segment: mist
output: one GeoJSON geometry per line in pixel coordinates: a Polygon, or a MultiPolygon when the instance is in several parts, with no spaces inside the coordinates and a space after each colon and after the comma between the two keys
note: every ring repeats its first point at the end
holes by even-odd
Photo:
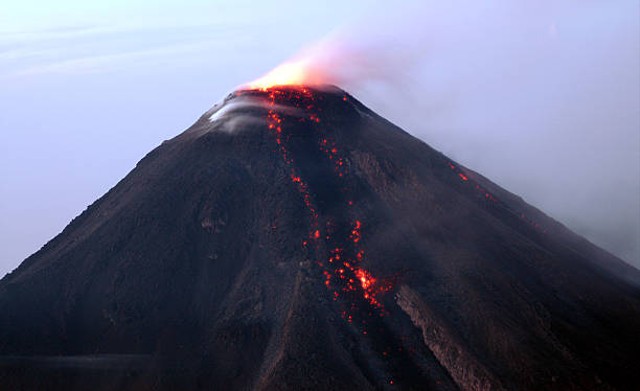
{"type": "Polygon", "coordinates": [[[293,59],[309,63],[310,80],[339,85],[353,93],[376,111],[449,156],[487,176],[604,248],[635,265],[640,267],[640,29],[639,24],[640,4],[633,1],[601,2],[563,1],[495,2],[454,2],[428,2],[366,15],[352,25],[336,30],[318,42],[302,49],[293,59]]]}

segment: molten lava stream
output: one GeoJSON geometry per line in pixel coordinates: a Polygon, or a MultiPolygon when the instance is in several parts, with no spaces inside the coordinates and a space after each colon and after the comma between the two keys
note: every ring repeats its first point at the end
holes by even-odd
{"type": "MultiPolygon", "coordinates": [[[[342,239],[322,234],[320,227],[318,212],[308,185],[296,168],[295,162],[287,146],[287,138],[283,130],[284,122],[284,117],[275,110],[277,104],[282,103],[302,108],[305,112],[305,117],[318,131],[322,136],[319,143],[319,150],[329,161],[338,179],[344,179],[348,172],[346,161],[339,153],[337,145],[322,128],[318,102],[313,92],[304,87],[292,88],[283,88],[272,87],[261,90],[267,93],[269,100],[270,108],[267,114],[267,126],[274,136],[280,154],[289,172],[290,179],[300,193],[311,218],[311,225],[308,236],[308,240],[303,241],[304,246],[308,245],[309,241],[317,241],[324,237],[329,243],[333,249],[326,262],[320,262],[325,280],[325,285],[332,290],[332,294],[335,300],[349,292],[357,292],[372,307],[382,313],[383,307],[377,296],[391,289],[390,285],[382,283],[367,270],[361,266],[364,256],[364,250],[360,248],[362,222],[355,217],[352,222],[349,236],[342,239]]],[[[346,207],[354,210],[354,201],[347,201],[346,207]]],[[[349,308],[356,307],[354,302],[349,308]]]]}
{"type": "MultiPolygon", "coordinates": [[[[397,340],[384,321],[386,311],[381,301],[381,296],[392,289],[392,284],[376,277],[364,267],[365,253],[363,246],[363,230],[365,226],[361,218],[357,217],[356,193],[347,186],[349,170],[346,158],[342,155],[338,145],[323,126],[319,105],[316,96],[309,90],[303,87],[279,89],[275,86],[259,90],[268,94],[270,106],[267,116],[267,126],[274,136],[278,151],[289,172],[289,178],[302,197],[310,218],[310,228],[306,239],[301,242],[303,246],[318,255],[323,247],[329,249],[327,256],[315,261],[321,269],[324,285],[331,293],[332,298],[341,309],[340,316],[352,327],[357,329],[373,350],[377,352],[394,377],[377,379],[379,381],[391,385],[399,383],[404,379],[414,378],[419,371],[413,368],[407,352],[402,347],[403,343],[397,340]],[[310,138],[318,137],[318,146],[321,156],[325,157],[325,163],[319,162],[313,163],[330,166],[337,181],[344,183],[330,196],[348,210],[347,216],[326,216],[324,228],[320,223],[319,211],[314,201],[316,196],[298,168],[291,152],[288,147],[289,136],[285,134],[285,117],[274,110],[278,104],[293,105],[306,113],[304,119],[314,131],[310,138]],[[313,243],[313,250],[307,247],[313,243]]],[[[342,102],[348,102],[345,96],[342,102]]]]}

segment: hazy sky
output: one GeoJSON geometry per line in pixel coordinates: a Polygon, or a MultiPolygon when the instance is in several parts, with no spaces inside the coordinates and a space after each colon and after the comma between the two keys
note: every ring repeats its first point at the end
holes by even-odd
{"type": "Polygon", "coordinates": [[[9,271],[63,229],[70,220],[119,181],[149,150],[188,127],[209,107],[239,85],[255,79],[299,51],[311,54],[321,72],[383,115],[446,154],[491,178],[598,244],[640,268],[640,4],[637,0],[530,1],[415,1],[389,8],[389,1],[262,2],[252,1],[179,1],[122,0],[105,2],[24,0],[0,6],[0,133],[0,276],[9,271]]]}

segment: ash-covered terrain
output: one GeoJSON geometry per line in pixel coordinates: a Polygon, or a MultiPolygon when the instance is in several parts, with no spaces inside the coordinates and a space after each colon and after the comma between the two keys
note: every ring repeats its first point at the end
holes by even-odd
{"type": "Polygon", "coordinates": [[[0,281],[0,388],[10,390],[341,390],[364,389],[467,390],[631,390],[640,389],[640,273],[489,180],[441,154],[379,116],[337,87],[290,86],[236,91],[202,117],[188,130],[149,153],[123,180],[68,225],[66,229],[0,281]]]}

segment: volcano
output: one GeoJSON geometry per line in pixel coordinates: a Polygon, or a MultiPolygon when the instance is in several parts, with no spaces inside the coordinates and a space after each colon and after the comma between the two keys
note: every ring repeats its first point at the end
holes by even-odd
{"type": "Polygon", "coordinates": [[[278,86],[236,91],[206,113],[189,129],[150,152],[124,179],[76,218],[57,236],[0,281],[0,382],[2,389],[19,390],[345,390],[364,389],[469,390],[640,390],[640,272],[579,236],[523,200],[401,130],[337,87],[278,86]]]}

